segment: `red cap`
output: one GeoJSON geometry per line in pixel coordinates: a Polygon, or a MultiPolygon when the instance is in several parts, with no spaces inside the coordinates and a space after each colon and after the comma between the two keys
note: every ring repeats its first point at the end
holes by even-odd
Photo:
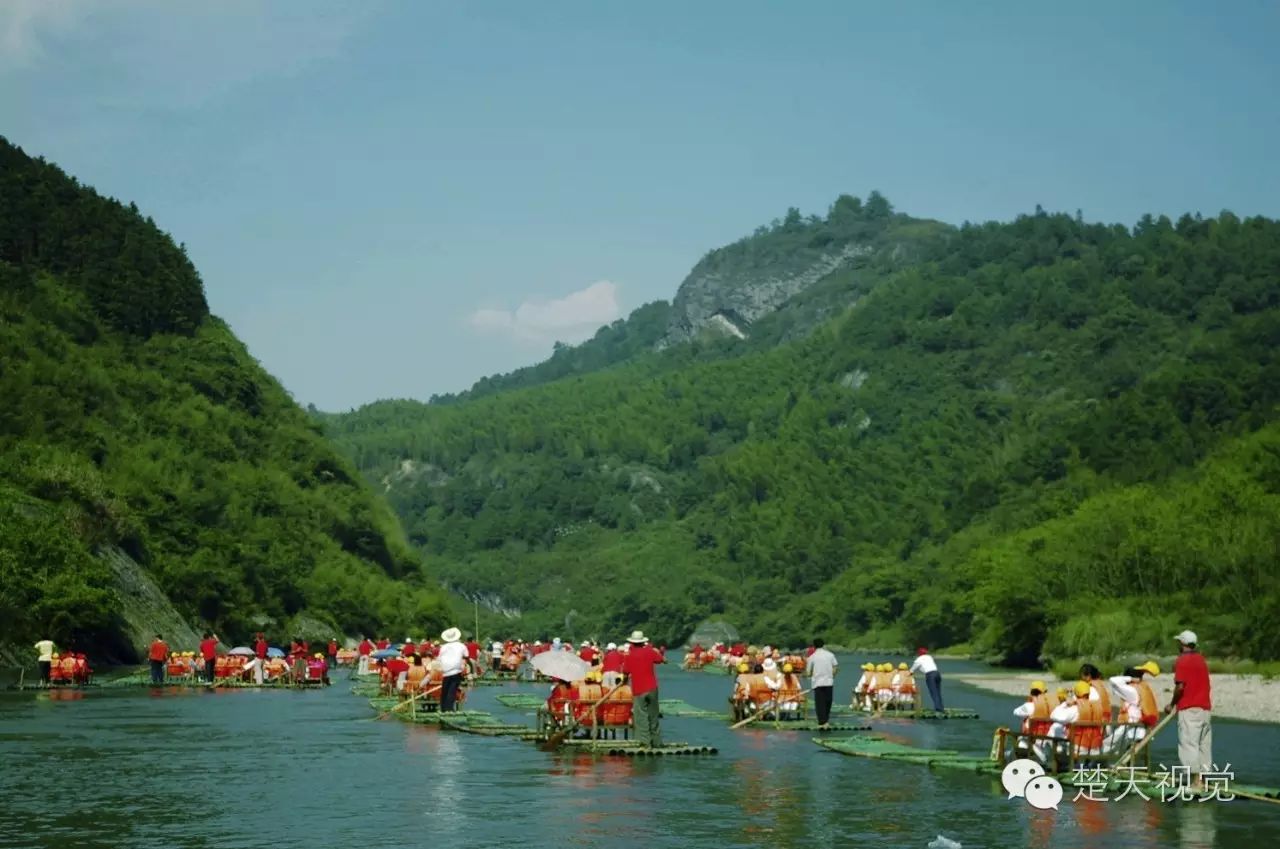
{"type": "Polygon", "coordinates": [[[918,655],[924,655],[928,653],[927,649],[923,647],[919,647],[917,650],[918,655]]]}

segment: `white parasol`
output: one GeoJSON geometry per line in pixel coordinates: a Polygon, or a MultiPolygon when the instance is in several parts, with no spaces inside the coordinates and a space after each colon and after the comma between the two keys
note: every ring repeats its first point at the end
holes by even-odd
{"type": "Polygon", "coordinates": [[[582,680],[591,668],[590,664],[580,658],[575,653],[564,651],[547,651],[533,656],[530,662],[534,669],[548,677],[571,682],[582,680]]]}

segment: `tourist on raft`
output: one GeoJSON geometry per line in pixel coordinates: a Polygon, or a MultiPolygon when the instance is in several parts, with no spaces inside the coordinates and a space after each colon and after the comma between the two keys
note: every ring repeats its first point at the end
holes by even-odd
{"type": "Polygon", "coordinates": [[[265,679],[269,645],[264,634],[260,632],[255,635],[254,650],[256,662],[254,669],[254,677],[256,685],[262,685],[265,679]]]}
{"type": "Polygon", "coordinates": [[[205,632],[200,647],[200,655],[204,664],[204,678],[207,683],[213,683],[215,678],[218,636],[210,632],[205,632]]]}
{"type": "Polygon", "coordinates": [[[815,638],[812,643],[814,651],[809,657],[806,668],[810,677],[818,726],[822,730],[828,728],[834,692],[834,679],[838,671],[838,662],[834,654],[825,649],[825,641],[821,638],[815,638]]]}
{"type": "Polygon", "coordinates": [[[918,651],[918,655],[908,671],[912,674],[921,673],[925,675],[925,681],[935,712],[943,713],[944,709],[941,687],[942,679],[937,664],[926,648],[920,647],[918,651]]]}
{"type": "Polygon", "coordinates": [[[149,648],[148,656],[149,660],[151,681],[152,685],[163,685],[165,678],[165,667],[169,652],[169,648],[160,634],[156,634],[149,648]]]}
{"type": "Polygon", "coordinates": [[[1211,752],[1212,734],[1210,721],[1211,703],[1210,676],[1206,661],[1197,650],[1197,634],[1186,629],[1175,638],[1179,644],[1180,653],[1175,661],[1173,671],[1175,685],[1171,700],[1164,710],[1166,714],[1177,711],[1179,762],[1191,772],[1193,779],[1191,786],[1192,791],[1198,793],[1204,790],[1203,774],[1214,769],[1211,752]]]}
{"type": "Polygon", "coordinates": [[[53,656],[56,649],[54,642],[47,639],[43,639],[33,644],[38,656],[37,662],[42,686],[46,687],[50,686],[53,656]]]}
{"type": "Polygon", "coordinates": [[[442,688],[440,700],[440,711],[445,712],[456,711],[458,695],[469,661],[467,646],[461,642],[462,632],[457,627],[451,627],[441,634],[442,645],[438,648],[437,657],[441,664],[442,680],[442,688]]]}
{"type": "Polygon", "coordinates": [[[635,729],[637,742],[642,746],[657,748],[661,746],[659,694],[655,666],[666,662],[664,656],[656,649],[650,646],[648,638],[639,630],[633,632],[627,640],[629,647],[623,663],[623,672],[630,680],[635,711],[635,729]]]}

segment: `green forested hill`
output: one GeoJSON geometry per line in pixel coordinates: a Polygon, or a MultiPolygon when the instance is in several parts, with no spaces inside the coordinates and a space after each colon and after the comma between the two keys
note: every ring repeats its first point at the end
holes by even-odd
{"type": "MultiPolygon", "coordinates": [[[[594,372],[445,405],[382,401],[325,423],[368,476],[386,485],[410,535],[448,584],[521,617],[529,630],[581,635],[641,626],[675,642],[706,616],[725,616],[751,636],[795,643],[817,630],[845,644],[964,643],[1014,662],[1040,654],[1166,644],[1176,625],[1196,625],[1213,651],[1275,658],[1280,652],[1271,623],[1280,606],[1280,430],[1280,223],[1260,218],[1145,218],[1133,229],[1038,212],[1012,222],[963,226],[880,278],[855,304],[802,338],[772,346],[695,341],[594,372]]],[[[829,311],[843,285],[834,279],[798,297],[827,293],[829,311]]]]}
{"type": "Polygon", "coordinates": [[[444,616],[443,594],[426,583],[393,515],[220,320],[209,314],[199,276],[181,248],[137,211],[98,194],[0,138],[0,411],[0,641],[29,641],[44,634],[125,655],[111,572],[95,552],[116,545],[142,564],[189,620],[214,626],[228,639],[243,638],[266,617],[276,637],[298,613],[347,631],[437,624],[444,616]]]}

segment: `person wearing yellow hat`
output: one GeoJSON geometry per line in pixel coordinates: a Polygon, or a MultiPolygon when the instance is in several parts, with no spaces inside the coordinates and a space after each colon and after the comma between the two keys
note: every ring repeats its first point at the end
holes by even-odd
{"type": "Polygon", "coordinates": [[[899,664],[893,676],[892,683],[896,705],[902,709],[910,709],[914,707],[917,692],[914,681],[907,664],[904,662],[899,664]]]}
{"type": "Polygon", "coordinates": [[[874,664],[868,662],[861,665],[862,673],[853,690],[853,699],[854,707],[864,710],[872,710],[874,664]]]}
{"type": "Polygon", "coordinates": [[[1174,692],[1165,710],[1166,714],[1177,711],[1179,762],[1190,770],[1193,776],[1192,785],[1193,792],[1203,791],[1203,774],[1212,769],[1211,681],[1207,663],[1197,649],[1198,636],[1190,630],[1185,630],[1175,637],[1181,651],[1173,664],[1174,692]]]}
{"type": "Polygon", "coordinates": [[[881,663],[877,666],[875,676],[875,697],[878,710],[882,710],[891,707],[894,699],[893,682],[894,674],[893,665],[889,663],[881,663]]]}
{"type": "Polygon", "coordinates": [[[1052,725],[1050,717],[1053,706],[1049,697],[1047,684],[1040,680],[1031,681],[1028,698],[1013,710],[1014,716],[1021,720],[1021,734],[1016,745],[1022,756],[1026,756],[1028,751],[1034,751],[1035,756],[1042,761],[1046,761],[1049,750],[1044,738],[1048,737],[1052,725]]]}
{"type": "MultiPolygon", "coordinates": [[[[1053,709],[1050,716],[1052,722],[1048,736],[1055,740],[1067,740],[1079,758],[1095,757],[1100,754],[1102,743],[1102,732],[1100,712],[1098,702],[1090,700],[1091,687],[1087,682],[1077,681],[1068,692],[1066,699],[1053,709]]],[[[1060,754],[1066,754],[1061,744],[1055,744],[1060,754]]]]}
{"type": "Polygon", "coordinates": [[[1112,689],[1122,700],[1117,719],[1123,727],[1117,730],[1113,736],[1112,745],[1117,751],[1125,746],[1135,744],[1146,736],[1147,730],[1158,722],[1159,710],[1154,694],[1149,684],[1143,678],[1148,675],[1157,677],[1160,673],[1158,664],[1150,660],[1138,666],[1126,668],[1123,673],[1109,679],[1112,689]]]}

